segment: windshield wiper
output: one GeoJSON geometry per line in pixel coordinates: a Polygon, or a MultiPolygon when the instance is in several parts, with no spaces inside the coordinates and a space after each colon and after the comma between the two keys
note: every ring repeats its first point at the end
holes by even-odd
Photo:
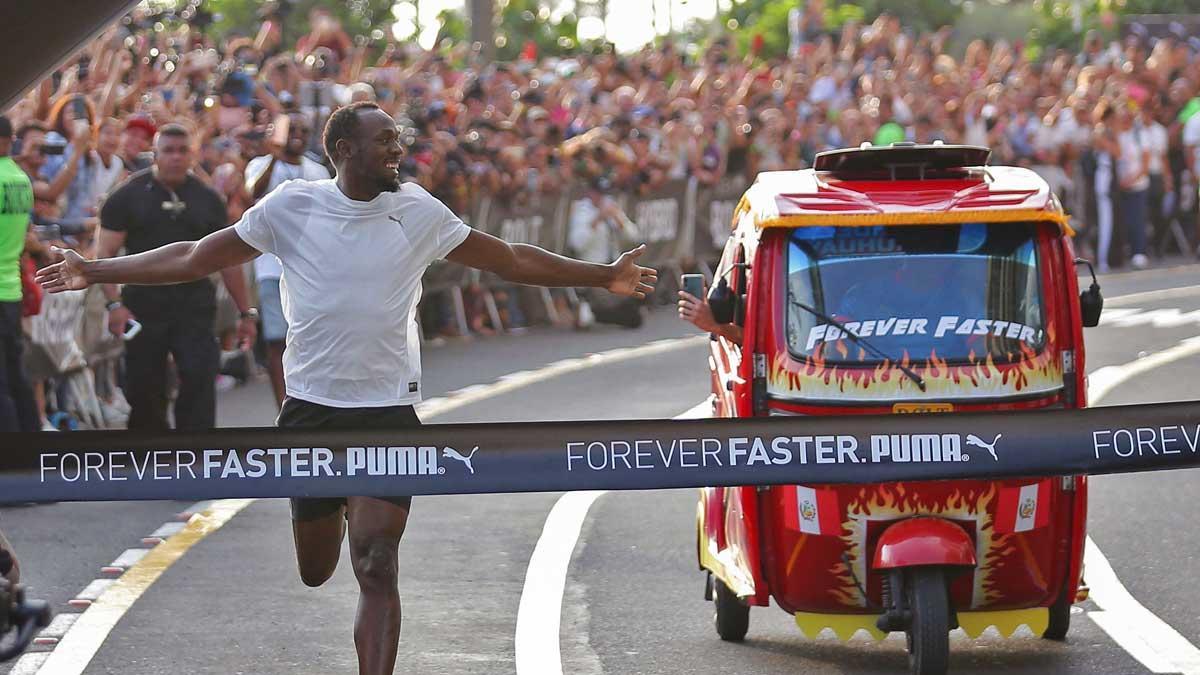
{"type": "Polygon", "coordinates": [[[808,312],[814,316],[839,329],[849,338],[857,344],[877,357],[892,363],[917,385],[922,392],[926,392],[926,385],[923,379],[913,370],[899,361],[868,342],[865,338],[858,336],[847,328],[845,324],[823,313],[818,310],[791,297],[789,292],[789,302],[798,308],[808,312]]]}

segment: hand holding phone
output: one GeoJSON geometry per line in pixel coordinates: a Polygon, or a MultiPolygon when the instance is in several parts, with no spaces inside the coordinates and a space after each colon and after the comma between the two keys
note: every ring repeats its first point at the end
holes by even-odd
{"type": "Polygon", "coordinates": [[[90,126],[86,118],[74,120],[72,124],[72,134],[71,143],[78,149],[86,149],[90,143],[91,139],[90,126]]]}
{"type": "Polygon", "coordinates": [[[125,341],[131,340],[139,334],[142,329],[142,325],[137,321],[131,318],[126,321],[125,328],[122,336],[125,341]]]}
{"type": "Polygon", "coordinates": [[[681,276],[682,285],[682,289],[689,294],[704,302],[704,277],[700,274],[685,274],[681,276]]]}
{"type": "Polygon", "coordinates": [[[282,114],[276,117],[273,123],[273,132],[271,138],[271,143],[277,148],[281,150],[287,146],[290,133],[290,123],[288,115],[282,114]]]}
{"type": "Polygon", "coordinates": [[[76,96],[72,101],[72,111],[74,119],[77,122],[81,120],[87,121],[87,109],[86,104],[82,96],[76,96]]]}

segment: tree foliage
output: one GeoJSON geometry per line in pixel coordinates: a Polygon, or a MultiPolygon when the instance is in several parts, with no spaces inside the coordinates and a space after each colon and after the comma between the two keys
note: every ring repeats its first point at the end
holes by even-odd
{"type": "Polygon", "coordinates": [[[1079,4],[1082,14],[1077,18],[1073,12],[1074,0],[1034,0],[1033,5],[1039,16],[1038,26],[1030,33],[1031,41],[1043,47],[1080,48],[1083,34],[1089,30],[1097,30],[1105,37],[1111,39],[1118,34],[1123,16],[1145,14],[1194,14],[1196,10],[1196,0],[1082,0],[1079,4]]]}
{"type": "Polygon", "coordinates": [[[501,7],[496,34],[497,38],[496,55],[499,60],[512,60],[517,58],[529,43],[534,43],[539,55],[572,53],[578,46],[576,41],[577,17],[573,14],[566,14],[558,23],[552,20],[551,2],[547,0],[509,0],[501,7]]]}
{"type": "MultiPolygon", "coordinates": [[[[826,29],[837,29],[848,21],[871,22],[884,12],[898,17],[904,26],[920,30],[931,30],[954,23],[962,13],[962,4],[941,0],[857,0],[853,2],[829,2],[824,16],[826,29]]],[[[736,38],[743,51],[748,50],[757,35],[762,35],[764,57],[773,57],[785,55],[789,44],[788,17],[791,10],[801,4],[793,0],[743,0],[735,3],[723,18],[727,25],[738,27],[736,38]]]]}
{"type": "MultiPolygon", "coordinates": [[[[278,3],[283,10],[285,37],[290,42],[309,31],[309,11],[318,6],[327,9],[340,20],[345,31],[351,36],[370,36],[374,30],[386,30],[393,18],[391,12],[396,0],[284,0],[278,3]]],[[[218,16],[212,28],[219,35],[238,34],[253,35],[261,21],[259,14],[265,4],[259,0],[204,0],[203,7],[218,16]]]]}

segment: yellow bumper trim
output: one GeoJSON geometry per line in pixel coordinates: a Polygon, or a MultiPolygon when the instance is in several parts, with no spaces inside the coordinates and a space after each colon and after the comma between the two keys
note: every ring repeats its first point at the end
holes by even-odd
{"type": "MultiPolygon", "coordinates": [[[[995,626],[1002,636],[1010,637],[1023,625],[1027,625],[1034,634],[1039,636],[1048,628],[1049,614],[1047,608],[1039,607],[1030,609],[995,611],[958,611],[959,625],[969,637],[978,638],[989,626],[995,626]]],[[[806,637],[815,638],[825,628],[831,629],[839,639],[846,641],[853,637],[860,629],[878,640],[887,636],[875,626],[876,615],[842,614],[829,614],[798,612],[794,615],[797,626],[806,637]]]]}

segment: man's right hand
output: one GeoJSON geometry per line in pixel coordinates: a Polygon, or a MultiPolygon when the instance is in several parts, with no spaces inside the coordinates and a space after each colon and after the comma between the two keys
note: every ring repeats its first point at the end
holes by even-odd
{"type": "Polygon", "coordinates": [[[716,321],[707,302],[684,291],[679,291],[678,312],[680,318],[691,323],[703,331],[710,332],[715,332],[719,329],[719,325],[716,321]]]}
{"type": "Polygon", "coordinates": [[[35,279],[46,292],[57,293],[70,290],[82,290],[87,288],[90,283],[86,276],[86,260],[73,250],[52,246],[50,250],[52,259],[61,258],[60,261],[45,267],[37,271],[35,279]]]}
{"type": "Polygon", "coordinates": [[[110,332],[114,335],[120,337],[124,335],[127,324],[134,317],[130,311],[124,306],[120,306],[108,312],[108,327],[110,332]]]}

